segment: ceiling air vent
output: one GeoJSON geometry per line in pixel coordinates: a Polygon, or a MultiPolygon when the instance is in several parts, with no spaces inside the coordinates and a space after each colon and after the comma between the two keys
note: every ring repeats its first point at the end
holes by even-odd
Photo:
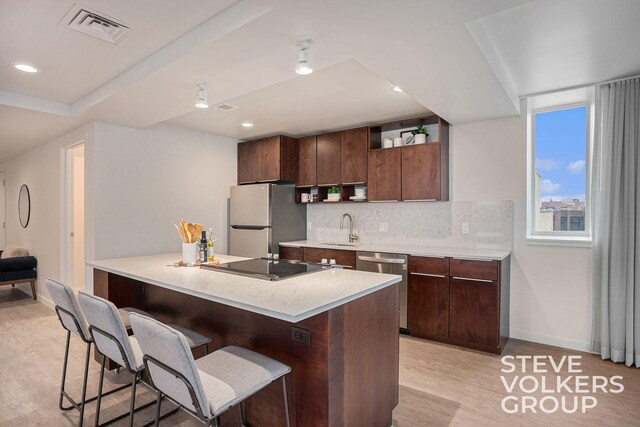
{"type": "Polygon", "coordinates": [[[223,103],[216,106],[214,107],[216,108],[223,111],[228,111],[233,110],[239,108],[239,107],[232,105],[223,103]]]}
{"type": "Polygon", "coordinates": [[[82,8],[76,4],[69,11],[60,22],[68,28],[113,44],[117,45],[131,29],[127,25],[112,18],[86,8],[82,8]]]}

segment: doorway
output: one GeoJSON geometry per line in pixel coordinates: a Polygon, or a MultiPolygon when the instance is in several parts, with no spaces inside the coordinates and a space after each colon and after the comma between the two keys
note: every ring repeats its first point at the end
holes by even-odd
{"type": "Polygon", "coordinates": [[[66,148],[65,159],[65,175],[66,179],[65,192],[65,272],[64,281],[77,290],[83,290],[85,286],[85,249],[84,245],[85,239],[84,225],[85,185],[85,156],[84,143],[82,142],[66,148]]]}
{"type": "Polygon", "coordinates": [[[0,170],[0,250],[3,250],[6,246],[6,190],[5,172],[0,170]]]}

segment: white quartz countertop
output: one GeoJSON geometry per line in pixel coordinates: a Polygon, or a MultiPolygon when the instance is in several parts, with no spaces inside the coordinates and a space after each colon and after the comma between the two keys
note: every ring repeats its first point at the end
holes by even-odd
{"type": "MultiPolygon", "coordinates": [[[[344,304],[399,282],[401,276],[339,269],[330,269],[276,281],[263,280],[193,267],[178,267],[177,263],[181,258],[181,254],[165,254],[158,255],[87,262],[87,266],[223,304],[275,318],[295,323],[344,304]]],[[[217,255],[222,263],[238,261],[247,259],[233,256],[217,255]]]]}
{"type": "Polygon", "coordinates": [[[301,241],[280,242],[280,245],[288,247],[309,247],[357,251],[378,252],[405,254],[413,256],[425,256],[450,257],[466,259],[503,260],[512,254],[510,250],[494,249],[467,248],[425,246],[414,246],[393,244],[375,243],[365,243],[354,245],[346,245],[342,242],[333,242],[329,243],[320,241],[308,240],[299,240],[301,241]]]}

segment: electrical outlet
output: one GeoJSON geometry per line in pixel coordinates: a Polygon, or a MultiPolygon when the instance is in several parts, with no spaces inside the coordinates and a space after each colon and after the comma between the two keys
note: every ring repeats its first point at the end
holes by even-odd
{"type": "Polygon", "coordinates": [[[311,332],[308,330],[296,327],[292,327],[292,340],[295,341],[303,343],[310,346],[311,332]]]}
{"type": "Polygon", "coordinates": [[[379,232],[388,232],[388,223],[379,223],[379,232]]]}
{"type": "Polygon", "coordinates": [[[469,223],[464,223],[463,221],[462,226],[462,234],[469,234],[469,223]]]}
{"type": "Polygon", "coordinates": [[[313,222],[309,221],[307,223],[307,229],[310,230],[312,229],[312,223],[313,222]]]}

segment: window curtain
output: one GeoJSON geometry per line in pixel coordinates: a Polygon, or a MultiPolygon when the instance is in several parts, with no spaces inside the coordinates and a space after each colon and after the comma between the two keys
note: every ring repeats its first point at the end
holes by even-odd
{"type": "Polygon", "coordinates": [[[601,354],[602,358],[640,368],[640,202],[640,148],[639,144],[640,126],[640,77],[617,82],[601,85],[597,88],[596,113],[596,142],[593,152],[592,194],[594,251],[594,321],[592,350],[601,354]]]}

